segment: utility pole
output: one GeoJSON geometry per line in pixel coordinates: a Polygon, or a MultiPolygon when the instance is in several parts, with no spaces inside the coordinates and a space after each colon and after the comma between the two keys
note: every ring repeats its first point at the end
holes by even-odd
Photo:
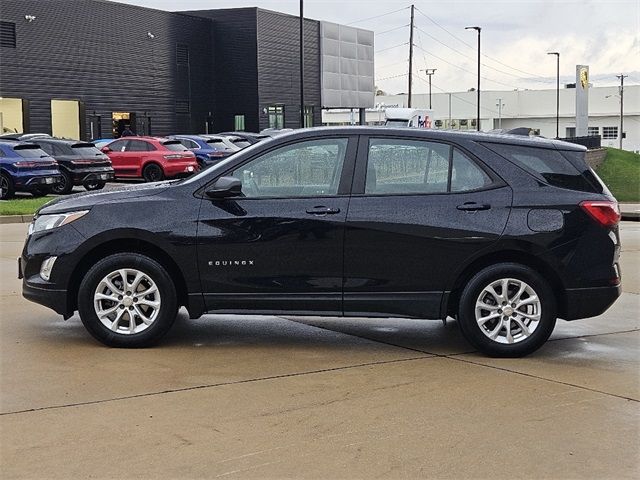
{"type": "Polygon", "coordinates": [[[480,94],[480,84],[481,50],[481,27],[477,26],[472,26],[468,27],[465,27],[465,29],[471,29],[477,31],[477,90],[477,116],[476,120],[477,126],[477,131],[480,131],[480,100],[481,102],[480,94]]]}
{"type": "Polygon", "coordinates": [[[408,107],[411,108],[412,106],[412,77],[413,55],[413,48],[414,44],[413,40],[414,36],[414,15],[415,7],[412,3],[411,8],[410,30],[409,47],[409,61],[408,84],[408,107]]]}
{"type": "Polygon", "coordinates": [[[502,108],[504,105],[502,101],[502,98],[498,98],[497,101],[496,105],[498,108],[498,116],[499,114],[498,123],[498,128],[501,129],[502,129],[502,108]]]}
{"type": "Polygon", "coordinates": [[[429,82],[428,81],[429,87],[429,109],[432,109],[432,77],[437,69],[433,68],[435,69],[425,69],[424,71],[427,76],[428,76],[429,82]]]}
{"type": "Polygon", "coordinates": [[[304,0],[300,0],[299,29],[300,30],[299,35],[300,37],[299,41],[300,47],[300,127],[304,128],[305,113],[304,94],[304,15],[303,10],[304,12],[303,4],[304,0]]]}
{"type": "Polygon", "coordinates": [[[619,144],[619,148],[622,149],[623,147],[623,134],[624,136],[623,127],[623,114],[624,110],[623,103],[624,81],[624,78],[628,77],[628,75],[621,74],[616,76],[616,77],[620,79],[620,85],[619,89],[620,97],[620,121],[619,144]]]}

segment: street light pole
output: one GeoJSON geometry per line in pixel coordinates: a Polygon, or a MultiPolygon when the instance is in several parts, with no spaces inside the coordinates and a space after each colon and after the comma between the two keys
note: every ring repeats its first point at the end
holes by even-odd
{"type": "Polygon", "coordinates": [[[628,75],[621,74],[616,76],[616,77],[620,79],[620,85],[619,89],[620,97],[620,121],[619,144],[619,148],[622,149],[623,145],[623,115],[624,109],[623,105],[624,83],[624,79],[628,75]]]}
{"type": "Polygon", "coordinates": [[[412,3],[411,8],[410,25],[409,48],[409,60],[408,83],[408,101],[407,105],[410,109],[412,106],[412,79],[413,57],[413,53],[414,41],[413,43],[414,35],[414,15],[415,7],[412,3]]]}
{"type": "Polygon", "coordinates": [[[304,96],[304,12],[304,6],[303,4],[304,0],[300,0],[299,17],[299,28],[300,59],[300,123],[300,127],[304,128],[305,113],[304,96]]]}
{"type": "Polygon", "coordinates": [[[498,98],[497,101],[496,105],[498,108],[498,113],[499,117],[498,120],[499,120],[498,124],[498,128],[501,129],[502,129],[502,108],[504,105],[502,101],[502,98],[498,98]]]}
{"type": "Polygon", "coordinates": [[[432,81],[431,83],[432,77],[437,69],[433,68],[435,69],[425,69],[424,71],[427,76],[428,76],[429,82],[429,109],[432,109],[432,81]]]}
{"type": "Polygon", "coordinates": [[[477,131],[480,131],[480,82],[481,52],[481,27],[477,26],[471,26],[469,27],[465,27],[465,29],[471,29],[477,31],[477,46],[478,44],[477,53],[478,58],[477,61],[477,116],[476,120],[477,126],[477,131]]]}
{"type": "Polygon", "coordinates": [[[559,69],[560,69],[559,65],[560,53],[558,52],[548,52],[547,54],[556,56],[556,67],[557,72],[556,79],[556,138],[559,139],[559,97],[560,85],[559,76],[560,78],[559,69]]]}

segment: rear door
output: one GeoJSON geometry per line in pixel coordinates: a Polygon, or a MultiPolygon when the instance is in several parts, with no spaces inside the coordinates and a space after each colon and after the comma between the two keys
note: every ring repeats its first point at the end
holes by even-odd
{"type": "Polygon", "coordinates": [[[344,305],[346,314],[370,313],[393,314],[431,318],[439,318],[443,293],[449,290],[458,272],[472,257],[498,240],[505,227],[511,206],[512,190],[484,165],[459,147],[451,144],[420,139],[382,137],[361,138],[353,191],[346,223],[345,244],[345,282],[344,305]]]}
{"type": "Polygon", "coordinates": [[[239,310],[263,312],[325,312],[342,314],[343,253],[345,221],[348,207],[357,137],[345,135],[333,137],[310,138],[274,147],[257,154],[245,163],[221,174],[234,176],[242,181],[242,197],[227,199],[202,198],[198,230],[198,259],[202,285],[207,309],[211,311],[239,310]]]}

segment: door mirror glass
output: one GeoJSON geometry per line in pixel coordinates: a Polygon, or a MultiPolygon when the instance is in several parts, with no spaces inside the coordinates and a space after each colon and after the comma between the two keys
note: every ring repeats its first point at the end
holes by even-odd
{"type": "Polygon", "coordinates": [[[224,176],[217,179],[206,191],[206,195],[211,198],[225,198],[241,196],[242,194],[242,184],[240,180],[234,177],[228,176],[224,176]]]}
{"type": "Polygon", "coordinates": [[[101,151],[104,153],[110,153],[111,151],[111,149],[107,146],[105,146],[101,148],[101,151]]]}

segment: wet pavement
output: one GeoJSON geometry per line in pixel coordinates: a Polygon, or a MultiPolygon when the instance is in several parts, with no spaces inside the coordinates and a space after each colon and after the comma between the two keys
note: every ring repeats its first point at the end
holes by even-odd
{"type": "Polygon", "coordinates": [[[391,319],[211,315],[189,321],[184,311],[160,347],[141,350],[110,349],[97,344],[85,331],[77,315],[65,322],[50,310],[22,299],[14,270],[28,225],[0,225],[0,457],[3,478],[443,478],[638,478],[640,468],[640,222],[622,222],[624,294],[603,316],[572,322],[559,321],[551,340],[538,352],[524,359],[490,359],[477,354],[463,339],[455,322],[391,319]]]}

